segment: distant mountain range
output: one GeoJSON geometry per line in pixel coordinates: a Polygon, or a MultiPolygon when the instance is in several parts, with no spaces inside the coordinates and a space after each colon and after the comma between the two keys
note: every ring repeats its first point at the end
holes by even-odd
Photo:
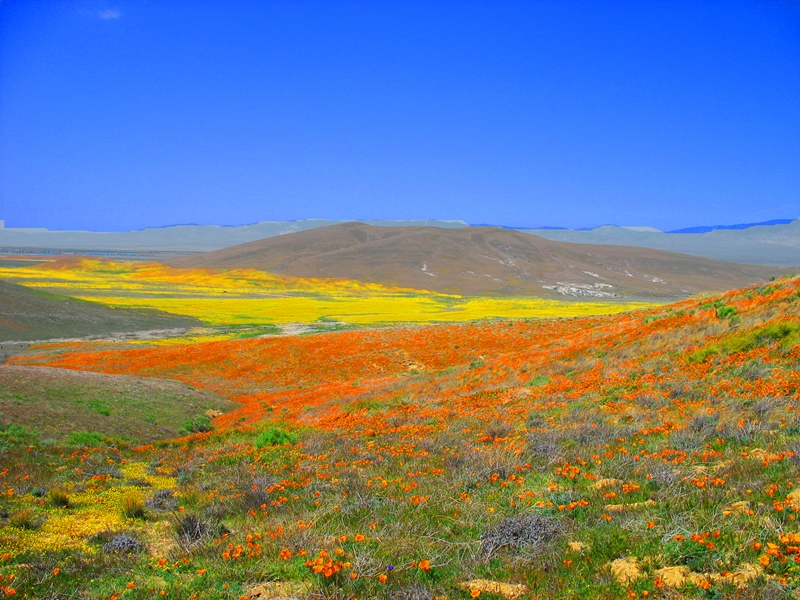
{"type": "Polygon", "coordinates": [[[728,225],[700,226],[668,231],[667,233],[705,233],[716,230],[739,230],[759,226],[763,226],[782,225],[791,223],[793,219],[776,219],[767,221],[755,223],[728,225]]]}
{"type": "Polygon", "coordinates": [[[604,245],[583,245],[549,240],[522,232],[495,227],[442,228],[430,227],[379,227],[353,222],[274,237],[210,252],[175,258],[164,262],[174,267],[193,268],[250,268],[299,277],[351,279],[393,286],[469,295],[517,295],[521,296],[647,299],[681,298],[700,291],[723,290],[746,286],[785,273],[781,268],[735,264],[658,250],[604,245]]]}
{"type": "MultiPolygon", "coordinates": [[[[665,250],[725,261],[786,267],[800,266],[800,220],[776,219],[759,223],[694,227],[665,232],[648,227],[624,227],[608,225],[592,229],[576,230],[552,227],[528,228],[502,227],[554,240],[575,243],[642,247],[665,250]]],[[[239,226],[182,225],[123,232],[53,231],[43,229],[28,229],[0,228],[0,252],[16,251],[73,252],[152,255],[211,251],[267,238],[345,223],[339,220],[310,219],[300,221],[268,222],[239,226]]],[[[413,221],[360,221],[369,225],[385,227],[422,226],[450,229],[471,227],[465,221],[417,220],[413,221]]]]}
{"type": "Polygon", "coordinates": [[[671,251],[731,262],[789,267],[800,267],[800,220],[776,220],[758,224],[690,228],[671,233],[615,226],[604,226],[590,230],[526,229],[521,231],[553,240],[584,244],[600,244],[649,248],[671,251]]]}
{"type": "MultiPolygon", "coordinates": [[[[271,237],[348,222],[343,220],[310,219],[295,221],[261,222],[255,224],[239,226],[193,225],[180,225],[121,232],[62,231],[42,229],[0,228],[0,251],[15,249],[33,249],[87,252],[141,253],[164,252],[204,252],[271,237]]],[[[362,221],[368,224],[378,226],[426,226],[446,228],[468,227],[467,222],[455,220],[409,220],[405,221],[362,221]]]]}

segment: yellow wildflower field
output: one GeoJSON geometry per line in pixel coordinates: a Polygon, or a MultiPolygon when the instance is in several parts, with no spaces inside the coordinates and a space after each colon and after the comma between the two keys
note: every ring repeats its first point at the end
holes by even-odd
{"type": "Polygon", "coordinates": [[[283,277],[252,269],[232,270],[176,269],[156,263],[83,259],[67,263],[56,261],[39,265],[17,268],[0,268],[0,277],[21,284],[116,307],[154,309],[198,318],[208,325],[239,325],[309,323],[323,320],[357,324],[455,322],[497,317],[508,318],[546,318],[611,314],[652,305],[641,302],[564,301],[529,298],[470,297],[388,287],[356,281],[283,277]]]}
{"type": "MultiPolygon", "coordinates": [[[[145,529],[153,527],[149,522],[125,517],[122,507],[125,498],[132,495],[144,499],[145,494],[140,487],[128,483],[134,478],[147,485],[147,496],[161,489],[172,489],[176,487],[176,478],[150,474],[147,469],[148,464],[134,461],[123,466],[121,473],[124,479],[122,484],[111,485],[108,478],[101,478],[86,489],[79,489],[74,486],[68,486],[63,490],[70,500],[70,509],[58,508],[36,528],[28,528],[9,526],[0,536],[0,554],[13,556],[21,552],[33,550],[42,552],[70,548],[94,554],[98,549],[88,542],[88,538],[101,532],[128,528],[145,529]]],[[[36,506],[34,516],[44,515],[44,500],[40,506],[36,506]]]]}

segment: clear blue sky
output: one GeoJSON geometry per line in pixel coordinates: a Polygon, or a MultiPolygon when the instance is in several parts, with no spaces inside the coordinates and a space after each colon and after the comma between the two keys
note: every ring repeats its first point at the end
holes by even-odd
{"type": "Polygon", "coordinates": [[[472,1],[134,0],[0,0],[0,216],[7,226],[120,230],[185,223],[237,225],[264,220],[329,219],[463,219],[468,222],[523,226],[651,225],[662,229],[800,217],[800,2],[794,0],[472,1]]]}

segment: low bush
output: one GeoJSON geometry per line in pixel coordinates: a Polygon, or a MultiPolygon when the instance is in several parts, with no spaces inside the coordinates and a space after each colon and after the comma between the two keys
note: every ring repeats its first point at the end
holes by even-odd
{"type": "Polygon", "coordinates": [[[42,519],[37,516],[32,508],[27,507],[16,511],[10,515],[9,522],[10,525],[21,529],[32,530],[38,529],[41,525],[42,519]]]}
{"type": "Polygon", "coordinates": [[[523,514],[518,516],[505,518],[497,526],[481,534],[481,547],[484,553],[490,557],[503,548],[518,550],[532,550],[542,543],[553,539],[559,531],[556,523],[550,518],[535,514],[523,514]]]}
{"type": "Polygon", "coordinates": [[[125,554],[129,554],[142,552],[145,548],[144,544],[131,534],[122,532],[113,535],[110,541],[102,545],[103,551],[107,553],[125,554]]]}
{"type": "Polygon", "coordinates": [[[174,494],[172,489],[167,488],[159,490],[152,495],[145,503],[148,508],[160,510],[171,508],[175,505],[175,501],[174,494]]]}
{"type": "Polygon", "coordinates": [[[72,506],[68,494],[65,490],[61,489],[55,489],[50,491],[49,495],[51,504],[56,507],[63,508],[69,508],[72,506]]]}
{"type": "Polygon", "coordinates": [[[210,417],[204,414],[200,414],[185,422],[183,426],[178,432],[182,435],[189,435],[195,433],[203,433],[212,431],[214,429],[210,417]]]}
{"type": "Polygon", "coordinates": [[[277,426],[269,426],[267,429],[259,433],[254,443],[255,448],[259,449],[272,446],[276,446],[296,443],[297,439],[297,435],[282,428],[277,426]]]}
{"type": "Polygon", "coordinates": [[[139,495],[133,492],[124,496],[121,505],[121,513],[127,518],[133,519],[137,518],[140,519],[145,517],[145,508],[144,503],[139,495]]]}

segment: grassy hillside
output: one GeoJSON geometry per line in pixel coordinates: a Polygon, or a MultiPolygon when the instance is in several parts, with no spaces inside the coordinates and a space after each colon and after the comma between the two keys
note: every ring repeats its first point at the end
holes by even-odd
{"type": "MultiPolygon", "coordinates": [[[[40,290],[32,290],[20,285],[0,280],[0,341],[25,340],[42,340],[134,331],[194,327],[201,322],[191,317],[172,315],[153,310],[113,309],[102,304],[76,299],[40,290]]],[[[7,269],[13,273],[25,268],[7,269]]]]}
{"type": "Polygon", "coordinates": [[[180,379],[235,400],[241,408],[215,419],[216,431],[177,443],[123,452],[103,445],[68,454],[45,448],[10,447],[0,482],[0,508],[8,515],[0,529],[1,583],[23,597],[142,598],[154,596],[206,599],[308,596],[327,598],[792,598],[800,591],[800,279],[785,279],[715,297],[620,315],[545,321],[515,321],[317,334],[297,339],[267,339],[88,353],[78,344],[14,359],[13,363],[180,379]],[[100,464],[116,467],[116,478],[96,477],[100,464]]]}
{"type": "Polygon", "coordinates": [[[212,414],[229,410],[236,405],[209,392],[196,390],[175,381],[31,367],[0,366],[0,426],[12,426],[25,428],[33,438],[43,443],[64,443],[81,439],[92,440],[91,436],[75,437],[76,433],[93,435],[95,439],[112,438],[134,444],[141,444],[176,437],[187,427],[191,428],[194,422],[202,423],[208,411],[212,414]]]}

